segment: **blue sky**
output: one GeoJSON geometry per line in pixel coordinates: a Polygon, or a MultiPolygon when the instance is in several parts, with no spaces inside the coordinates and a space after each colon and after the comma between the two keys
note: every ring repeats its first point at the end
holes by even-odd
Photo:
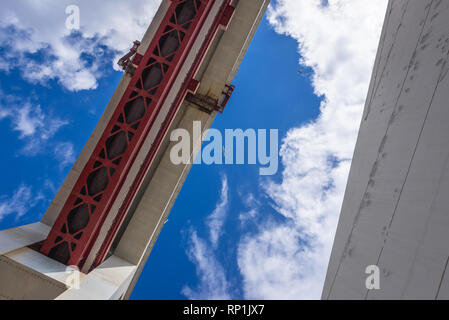
{"type": "MultiPolygon", "coordinates": [[[[272,3],[256,34],[234,82],[236,89],[224,113],[216,118],[213,127],[220,130],[240,128],[279,129],[281,164],[275,177],[260,177],[257,166],[240,165],[194,165],[133,292],[132,299],[168,299],[259,298],[312,299],[319,298],[341,203],[386,5],[384,0],[368,4],[362,0],[307,1],[279,0],[272,3]]],[[[94,5],[82,0],[69,2],[81,6],[81,31],[71,35],[63,28],[65,1],[48,8],[36,8],[31,1],[22,0],[6,4],[0,16],[0,135],[3,151],[0,164],[5,168],[0,185],[0,230],[39,221],[94,128],[122,75],[111,64],[135,39],[140,38],[160,1],[133,0],[133,5],[142,9],[132,12],[124,3],[97,1],[94,5]],[[89,20],[93,11],[99,16],[89,20]],[[13,41],[20,35],[23,41],[13,41]]]]}

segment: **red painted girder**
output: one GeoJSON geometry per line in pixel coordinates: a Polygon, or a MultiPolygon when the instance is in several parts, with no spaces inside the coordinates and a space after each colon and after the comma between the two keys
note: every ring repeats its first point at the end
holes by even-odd
{"type": "Polygon", "coordinates": [[[156,141],[147,156],[121,207],[117,216],[106,238],[101,247],[91,268],[95,268],[103,262],[109,250],[116,235],[119,230],[128,211],[156,155],[162,142],[166,135],[173,121],[183,102],[188,91],[195,91],[200,83],[194,77],[199,69],[213,40],[215,37],[219,28],[227,29],[234,12],[234,7],[230,6],[231,0],[226,0],[223,4],[198,54],[180,90],[163,126],[156,137],[156,141]]]}
{"type": "Polygon", "coordinates": [[[129,171],[183,64],[214,2],[213,0],[173,0],[149,47],[103,133],[90,158],[81,173],[41,249],[42,253],[69,265],[82,266],[118,194],[129,171]],[[185,11],[179,10],[181,6],[185,7],[187,3],[194,6],[197,11],[192,20],[185,20],[185,11]],[[135,121],[129,122],[127,110],[140,110],[143,105],[143,116],[135,121]],[[160,83],[150,81],[158,78],[160,78],[160,83]],[[179,41],[179,46],[173,46],[173,42],[179,41]],[[123,142],[127,145],[123,151],[123,142]]]}

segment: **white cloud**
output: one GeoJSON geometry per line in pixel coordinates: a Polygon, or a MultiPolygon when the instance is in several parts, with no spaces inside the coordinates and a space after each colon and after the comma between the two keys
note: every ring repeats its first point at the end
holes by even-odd
{"type": "Polygon", "coordinates": [[[12,214],[16,214],[16,219],[19,218],[29,211],[32,208],[38,204],[38,202],[44,200],[44,196],[40,193],[36,194],[33,194],[31,187],[25,185],[21,185],[14,193],[11,197],[8,198],[4,196],[0,197],[0,221],[4,219],[8,215],[12,214]]]}
{"type": "Polygon", "coordinates": [[[197,288],[193,289],[188,286],[183,287],[182,292],[189,300],[224,300],[231,299],[229,292],[229,286],[223,267],[217,260],[211,248],[203,239],[199,238],[195,230],[190,230],[190,246],[187,253],[189,258],[196,266],[197,274],[199,281],[197,288]]]}
{"type": "Polygon", "coordinates": [[[68,166],[72,166],[74,163],[76,159],[76,155],[73,144],[69,142],[63,142],[57,144],[54,149],[54,153],[55,159],[59,162],[59,166],[60,170],[61,170],[68,166]]]}
{"type": "Polygon", "coordinates": [[[38,2],[31,0],[19,0],[17,1],[4,1],[0,15],[0,42],[4,52],[0,58],[0,69],[7,72],[16,67],[20,69],[25,79],[44,83],[49,80],[54,79],[67,89],[73,91],[88,89],[95,89],[98,85],[97,81],[102,75],[101,66],[107,63],[109,68],[113,55],[115,60],[132,46],[132,41],[141,39],[159,5],[162,0],[132,0],[128,1],[110,0],[62,0],[58,1],[42,0],[38,2]],[[80,16],[81,28],[78,35],[70,36],[71,31],[66,28],[66,8],[70,5],[77,5],[80,9],[80,16]],[[38,58],[29,55],[38,54],[38,58]],[[105,56],[108,52],[110,57],[105,56]]]}
{"type": "Polygon", "coordinates": [[[208,216],[207,220],[207,224],[209,228],[210,236],[210,240],[214,248],[216,248],[220,237],[223,233],[223,227],[224,223],[228,210],[228,186],[227,177],[223,175],[222,182],[222,186],[221,190],[220,199],[215,208],[213,212],[208,216]]]}
{"type": "Polygon", "coordinates": [[[222,176],[222,185],[220,198],[213,212],[207,217],[206,222],[209,230],[210,244],[198,236],[196,230],[192,229],[189,230],[189,246],[187,253],[190,260],[195,264],[199,283],[196,289],[192,289],[188,286],[184,286],[181,293],[190,299],[195,300],[199,300],[210,299],[215,300],[230,299],[230,288],[223,268],[216,258],[214,251],[217,247],[222,231],[223,226],[228,212],[228,202],[229,196],[227,176],[222,176]]]}
{"type": "Polygon", "coordinates": [[[18,97],[4,94],[0,87],[0,121],[4,121],[9,120],[12,130],[18,133],[18,138],[24,142],[24,146],[19,153],[28,156],[33,156],[42,152],[47,147],[51,140],[59,130],[69,122],[42,110],[41,105],[33,104],[18,97]]]}
{"type": "Polygon", "coordinates": [[[14,130],[19,132],[21,138],[34,135],[38,127],[44,127],[44,117],[39,105],[35,108],[32,107],[31,104],[27,103],[21,108],[14,112],[14,130]]]}
{"type": "Polygon", "coordinates": [[[320,0],[299,1],[295,0],[278,0],[270,7],[268,15],[270,22],[278,33],[290,36],[297,40],[302,58],[300,63],[313,69],[312,83],[316,94],[324,97],[317,120],[298,128],[291,129],[283,141],[281,155],[284,168],[281,183],[265,182],[263,188],[275,204],[275,209],[289,222],[283,223],[266,223],[257,234],[244,237],[238,248],[238,263],[243,276],[245,297],[251,299],[316,299],[320,298],[352,156],[379,38],[387,1],[343,0],[329,0],[327,6],[320,0]]]}
{"type": "Polygon", "coordinates": [[[58,131],[62,127],[68,124],[68,121],[60,119],[60,118],[44,113],[39,105],[34,105],[28,102],[23,102],[16,97],[8,96],[3,96],[0,92],[0,98],[5,99],[7,103],[3,106],[0,105],[0,120],[10,119],[13,130],[19,133],[18,138],[24,141],[25,145],[19,153],[29,156],[33,156],[41,152],[47,143],[58,131]]]}
{"type": "Polygon", "coordinates": [[[240,197],[247,211],[241,212],[239,215],[239,219],[241,223],[241,225],[244,225],[248,220],[253,219],[258,215],[258,212],[260,208],[260,201],[255,197],[253,193],[244,194],[243,192],[239,192],[240,197]]]}

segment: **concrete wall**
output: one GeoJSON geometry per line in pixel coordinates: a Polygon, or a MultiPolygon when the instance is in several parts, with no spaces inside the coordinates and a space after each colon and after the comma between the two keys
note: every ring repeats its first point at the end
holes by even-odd
{"type": "Polygon", "coordinates": [[[449,50],[449,1],[415,0],[394,0],[389,4],[357,143],[323,292],[323,299],[449,299],[449,275],[447,269],[449,249],[449,100],[448,54],[449,50]],[[377,265],[380,269],[380,290],[367,290],[365,268],[370,265],[377,265]]]}

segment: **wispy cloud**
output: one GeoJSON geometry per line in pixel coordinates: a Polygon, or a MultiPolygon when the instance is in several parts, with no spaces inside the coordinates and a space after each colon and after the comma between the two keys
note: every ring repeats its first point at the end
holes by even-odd
{"type": "Polygon", "coordinates": [[[40,105],[36,105],[29,102],[24,102],[19,98],[10,96],[4,97],[0,96],[2,98],[7,102],[0,106],[0,120],[4,120],[9,119],[11,124],[12,129],[18,133],[18,138],[24,142],[24,146],[19,153],[27,156],[33,156],[43,151],[51,138],[58,132],[60,128],[68,124],[69,122],[52,115],[44,113],[40,105]]]}
{"type": "Polygon", "coordinates": [[[239,214],[239,219],[242,225],[244,225],[248,220],[253,219],[257,216],[260,208],[261,203],[260,202],[254,195],[254,193],[250,193],[244,194],[241,191],[239,194],[245,207],[247,210],[239,214]]]}
{"type": "Polygon", "coordinates": [[[298,49],[302,57],[300,63],[311,68],[314,72],[311,80],[316,94],[324,98],[320,108],[320,115],[315,121],[289,131],[282,144],[281,155],[284,168],[281,183],[265,182],[261,187],[272,201],[276,210],[288,222],[278,223],[271,222],[261,225],[259,232],[244,237],[238,247],[238,264],[244,280],[245,297],[251,299],[316,299],[320,298],[355,143],[386,7],[388,1],[340,0],[329,0],[324,5],[322,0],[301,1],[293,0],[278,0],[269,8],[268,19],[278,33],[288,35],[298,41],[298,49]]]}
{"type": "Polygon", "coordinates": [[[209,229],[210,239],[213,247],[216,248],[220,237],[223,233],[223,226],[227,215],[228,209],[228,197],[229,197],[227,176],[223,176],[222,180],[222,184],[220,198],[213,212],[208,216],[207,220],[207,224],[209,229]]]}
{"type": "Polygon", "coordinates": [[[209,299],[214,300],[227,299],[231,299],[230,290],[230,286],[226,278],[225,270],[216,257],[214,251],[217,247],[228,211],[228,204],[229,194],[227,177],[224,175],[222,178],[222,185],[220,198],[213,212],[208,216],[206,220],[209,231],[210,238],[210,243],[204,240],[199,237],[196,230],[192,228],[189,231],[189,245],[187,254],[191,262],[195,264],[199,283],[195,289],[185,285],[181,292],[188,298],[194,300],[209,299]]]}
{"type": "Polygon", "coordinates": [[[195,289],[188,286],[184,286],[182,292],[188,299],[195,300],[222,300],[231,299],[229,292],[229,285],[222,265],[218,262],[212,249],[203,239],[199,238],[196,231],[192,229],[190,232],[190,246],[187,252],[189,258],[196,266],[196,272],[199,283],[195,289]]]}
{"type": "Polygon", "coordinates": [[[73,144],[69,142],[63,142],[57,144],[54,149],[54,155],[56,159],[59,163],[59,166],[60,170],[64,169],[65,167],[73,165],[76,159],[76,155],[73,144]]]}
{"type": "Polygon", "coordinates": [[[10,197],[4,196],[0,196],[0,221],[4,219],[7,215],[15,214],[15,218],[17,219],[24,215],[31,209],[36,206],[39,202],[44,200],[45,198],[42,193],[33,193],[32,188],[26,185],[21,185],[10,197]]]}

